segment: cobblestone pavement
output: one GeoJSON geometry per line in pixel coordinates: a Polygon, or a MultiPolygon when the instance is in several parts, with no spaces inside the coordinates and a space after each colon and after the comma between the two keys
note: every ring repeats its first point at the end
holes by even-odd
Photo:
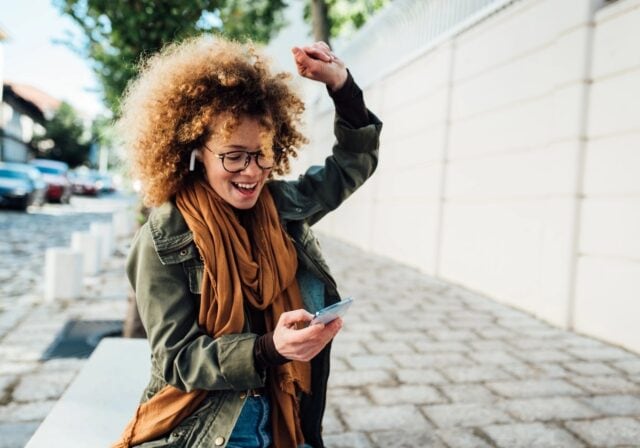
{"type": "Polygon", "coordinates": [[[111,221],[114,207],[123,205],[124,199],[94,199],[74,198],[71,205],[47,205],[41,208],[32,208],[28,214],[0,209],[0,326],[0,448],[22,448],[86,361],[79,359],[61,359],[41,361],[40,357],[69,319],[122,319],[125,312],[128,287],[123,274],[124,255],[128,246],[128,240],[120,241],[115,255],[108,260],[98,276],[84,278],[83,299],[71,302],[44,303],[42,299],[44,262],[44,253],[47,247],[69,247],[72,231],[88,231],[90,223],[111,221]]]}
{"type": "MultiPolygon", "coordinates": [[[[324,251],[344,294],[357,299],[345,319],[345,327],[334,344],[328,406],[324,426],[328,448],[392,447],[507,448],[640,447],[640,356],[579,334],[559,330],[528,315],[451,284],[431,278],[412,269],[327,238],[322,238],[324,251]]],[[[73,359],[42,361],[38,359],[68,319],[121,319],[124,314],[127,290],[122,268],[128,241],[120,241],[119,250],[99,276],[85,279],[86,292],[82,301],[54,304],[42,303],[38,282],[41,277],[44,247],[69,244],[71,231],[87,228],[90,221],[111,219],[108,213],[70,213],[21,215],[3,211],[0,215],[2,274],[0,312],[0,448],[21,448],[86,361],[73,359]]]]}
{"type": "Polygon", "coordinates": [[[345,326],[334,344],[328,408],[325,427],[327,445],[334,448],[396,447],[507,448],[640,447],[640,356],[594,339],[555,328],[527,314],[500,304],[457,286],[440,281],[386,259],[374,256],[325,238],[322,245],[343,293],[357,299],[345,319],[345,326]]]}

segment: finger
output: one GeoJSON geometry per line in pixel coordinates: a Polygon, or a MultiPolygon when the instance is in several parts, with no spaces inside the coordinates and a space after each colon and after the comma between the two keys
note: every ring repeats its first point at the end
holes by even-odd
{"type": "Polygon", "coordinates": [[[294,56],[294,58],[295,62],[299,65],[304,64],[305,61],[310,59],[302,49],[298,47],[293,47],[291,50],[294,56]]]}
{"type": "Polygon", "coordinates": [[[330,54],[329,54],[324,50],[319,48],[311,47],[304,47],[303,49],[306,54],[315,59],[318,59],[327,62],[331,62],[332,59],[330,54]]]}
{"type": "Polygon", "coordinates": [[[322,41],[319,41],[314,44],[315,45],[317,45],[321,47],[327,51],[327,52],[331,52],[331,48],[330,47],[326,42],[322,41]]]}
{"type": "Polygon", "coordinates": [[[325,326],[326,330],[327,330],[334,333],[335,335],[343,326],[343,320],[339,317],[338,317],[325,326]]]}
{"type": "Polygon", "coordinates": [[[282,325],[286,327],[290,327],[294,325],[299,322],[306,322],[310,321],[313,317],[313,315],[307,311],[303,309],[300,309],[283,313],[282,313],[279,319],[278,325],[282,324],[282,325]]]}
{"type": "Polygon", "coordinates": [[[337,60],[338,58],[332,50],[328,44],[322,41],[319,41],[314,44],[315,47],[319,48],[323,51],[333,60],[337,60]]]}

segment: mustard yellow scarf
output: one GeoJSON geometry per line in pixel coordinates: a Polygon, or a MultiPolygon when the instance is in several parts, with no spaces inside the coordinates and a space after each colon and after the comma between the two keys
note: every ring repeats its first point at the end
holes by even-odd
{"type": "MultiPolygon", "coordinates": [[[[297,268],[296,250],[281,226],[275,204],[267,187],[263,189],[255,206],[250,212],[252,216],[251,225],[243,228],[233,207],[225,201],[204,181],[196,181],[177,194],[176,203],[194,237],[195,242],[204,260],[204,270],[198,324],[212,337],[243,332],[245,327],[244,300],[253,307],[263,311],[267,331],[273,331],[282,312],[302,308],[301,294],[295,276],[297,268]]],[[[126,448],[157,438],[170,431],[196,410],[208,394],[208,390],[195,390],[187,393],[168,384],[149,400],[141,404],[119,440],[112,448],[126,448]]],[[[268,385],[271,400],[273,441],[276,448],[294,448],[304,442],[299,422],[297,395],[299,391],[310,392],[310,364],[301,362],[291,362],[268,370],[268,385]]]]}

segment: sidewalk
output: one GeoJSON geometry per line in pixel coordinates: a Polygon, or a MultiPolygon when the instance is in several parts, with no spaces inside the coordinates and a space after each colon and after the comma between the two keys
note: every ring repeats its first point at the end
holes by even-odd
{"type": "MultiPolygon", "coordinates": [[[[640,356],[577,334],[558,330],[532,317],[460,288],[434,279],[386,259],[380,258],[327,238],[321,238],[324,250],[343,293],[357,299],[345,320],[345,327],[334,343],[328,407],[324,427],[328,447],[495,447],[516,448],[640,446],[640,356]]],[[[111,258],[107,270],[87,282],[89,299],[60,304],[42,304],[36,293],[20,297],[23,312],[0,312],[0,448],[22,447],[86,360],[69,359],[40,362],[39,358],[68,319],[122,319],[125,313],[127,285],[123,274],[124,254],[129,241],[121,241],[119,255],[111,258]]]]}

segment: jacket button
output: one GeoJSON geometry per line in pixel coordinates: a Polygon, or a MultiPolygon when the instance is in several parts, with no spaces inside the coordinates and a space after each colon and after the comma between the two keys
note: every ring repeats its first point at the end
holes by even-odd
{"type": "Polygon", "coordinates": [[[247,395],[246,392],[241,392],[240,395],[240,399],[245,399],[247,395]]]}
{"type": "Polygon", "coordinates": [[[214,440],[214,444],[217,446],[219,446],[223,445],[225,441],[224,437],[219,436],[214,440]]]}
{"type": "Polygon", "coordinates": [[[187,253],[188,253],[186,249],[184,249],[180,251],[180,255],[183,256],[187,255],[187,253]]]}

